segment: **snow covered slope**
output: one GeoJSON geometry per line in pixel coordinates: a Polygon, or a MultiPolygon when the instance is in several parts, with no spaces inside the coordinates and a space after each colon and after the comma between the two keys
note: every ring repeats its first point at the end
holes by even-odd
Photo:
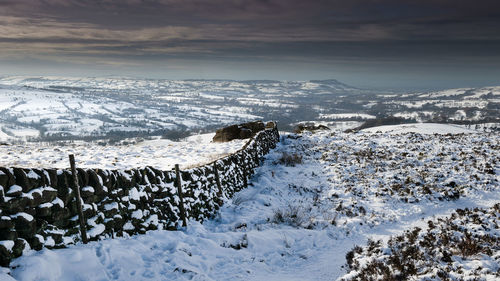
{"type": "MultiPolygon", "coordinates": [[[[399,135],[364,133],[347,134],[325,131],[299,136],[284,137],[278,148],[268,155],[263,165],[252,179],[253,185],[237,194],[223,206],[216,217],[201,224],[192,221],[181,231],[153,231],[126,239],[105,240],[84,245],[75,245],[65,249],[30,252],[11,263],[12,269],[3,269],[3,279],[9,278],[8,273],[18,280],[335,280],[345,274],[345,254],[356,244],[365,244],[368,238],[387,241],[391,235],[399,234],[413,226],[427,228],[427,220],[448,215],[457,208],[490,207],[500,200],[500,157],[498,150],[499,134],[470,134],[448,135],[403,134],[399,135]]],[[[479,264],[484,267],[499,268],[499,263],[491,259],[489,264],[479,264]]],[[[480,265],[471,257],[463,262],[472,267],[480,265]]]]}
{"type": "Polygon", "coordinates": [[[367,128],[362,130],[364,132],[376,133],[377,132],[393,134],[413,133],[426,134],[451,134],[474,133],[478,133],[478,131],[451,124],[425,123],[416,123],[412,124],[390,125],[367,128]]]}
{"type": "Polygon", "coordinates": [[[41,143],[37,142],[0,146],[0,167],[48,168],[56,168],[60,169],[69,167],[68,154],[74,154],[77,161],[78,167],[85,168],[116,169],[126,169],[150,166],[162,170],[169,170],[177,164],[184,168],[210,162],[225,155],[232,153],[243,147],[247,140],[235,140],[223,143],[211,143],[214,133],[192,136],[177,142],[160,138],[133,143],[110,145],[99,145],[95,143],[82,142],[66,143],[41,143]]]}

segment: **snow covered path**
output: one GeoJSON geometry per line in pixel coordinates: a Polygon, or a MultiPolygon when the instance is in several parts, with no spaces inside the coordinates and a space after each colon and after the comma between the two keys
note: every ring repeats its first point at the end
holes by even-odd
{"type": "MultiPolygon", "coordinates": [[[[489,139],[492,148],[498,147],[499,136],[463,136],[457,139],[445,137],[436,140],[430,145],[430,139],[424,139],[421,144],[415,144],[415,135],[396,136],[363,134],[333,135],[327,132],[304,136],[298,139],[287,138],[267,157],[266,162],[252,179],[253,185],[237,194],[225,204],[216,217],[202,224],[191,221],[186,229],[179,231],[153,231],[138,236],[93,242],[87,245],[74,245],[66,249],[33,251],[11,262],[10,274],[17,280],[335,280],[345,274],[345,254],[356,244],[365,244],[368,238],[387,240],[390,235],[398,234],[412,226],[425,227],[428,218],[447,215],[457,208],[472,207],[489,207],[500,200],[499,183],[499,160],[493,168],[493,174],[482,174],[471,165],[463,167],[455,164],[467,160],[468,154],[452,153],[457,146],[473,151],[476,138],[489,139]],[[452,178],[457,186],[466,186],[460,198],[438,200],[441,194],[432,189],[424,195],[417,192],[388,194],[392,190],[376,193],[391,183],[387,180],[407,173],[402,167],[410,163],[419,167],[411,156],[419,157],[418,153],[409,149],[411,144],[433,147],[420,161],[428,174],[428,181],[436,176],[435,185],[444,188],[452,178]],[[303,155],[302,163],[288,167],[280,163],[283,153],[303,155]],[[382,162],[362,153],[370,146],[375,154],[392,149],[388,159],[382,162]],[[477,172],[478,179],[475,183],[468,175],[477,172]],[[398,168],[391,170],[390,162],[395,160],[398,168]],[[404,151],[411,155],[396,159],[404,151]]],[[[485,156],[477,157],[477,167],[499,157],[497,151],[484,149],[485,156]]],[[[8,280],[9,276],[4,273],[0,278],[8,280]]]]}

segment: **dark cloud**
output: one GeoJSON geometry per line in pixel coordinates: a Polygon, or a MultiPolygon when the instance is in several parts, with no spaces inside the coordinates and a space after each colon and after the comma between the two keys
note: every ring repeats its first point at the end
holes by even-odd
{"type": "Polygon", "coordinates": [[[364,1],[356,0],[346,1],[260,0],[249,1],[237,0],[122,0],[118,1],[106,0],[83,1],[73,0],[19,0],[15,2],[5,2],[4,15],[12,15],[33,18],[45,18],[62,22],[73,22],[91,24],[106,28],[121,29],[132,29],[169,26],[194,26],[202,24],[228,25],[267,32],[266,28],[274,26],[285,28],[308,27],[312,30],[321,30],[324,34],[342,28],[357,28],[364,25],[376,25],[389,29],[393,25],[409,25],[426,29],[430,26],[436,27],[467,23],[473,25],[495,24],[490,28],[481,31],[485,36],[491,34],[500,17],[500,4],[496,1],[430,1],[426,0],[416,1],[392,1],[388,0],[374,1],[364,1]]]}
{"type": "Polygon", "coordinates": [[[173,59],[194,61],[201,59],[229,63],[243,67],[249,61],[274,61],[278,64],[309,61],[308,67],[317,63],[319,69],[341,67],[345,69],[344,61],[356,65],[395,62],[410,64],[416,61],[433,63],[463,62],[464,67],[471,58],[480,61],[496,61],[500,56],[500,2],[489,0],[470,1],[458,0],[315,0],[72,0],[5,0],[0,2],[0,60],[12,62],[16,58],[25,62],[27,57],[49,62],[53,60],[58,62],[98,64],[104,61],[119,64],[140,64],[151,59],[167,63],[173,59]]]}

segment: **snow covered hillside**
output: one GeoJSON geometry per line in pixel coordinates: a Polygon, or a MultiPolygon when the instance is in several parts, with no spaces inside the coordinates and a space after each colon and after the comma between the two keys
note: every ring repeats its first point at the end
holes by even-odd
{"type": "Polygon", "coordinates": [[[184,168],[210,162],[216,159],[234,152],[243,147],[247,140],[235,140],[223,143],[216,143],[210,142],[215,133],[192,136],[180,141],[173,141],[159,138],[130,143],[126,141],[112,145],[102,145],[80,141],[69,143],[43,143],[35,142],[0,146],[0,167],[48,168],[56,168],[60,169],[69,167],[68,154],[75,154],[79,168],[119,169],[128,169],[149,166],[162,170],[169,170],[177,164],[184,168]]]}
{"type": "MultiPolygon", "coordinates": [[[[252,185],[228,199],[216,217],[201,224],[190,220],[186,228],[179,231],[150,231],[144,235],[93,242],[87,245],[73,245],[66,249],[31,251],[11,263],[11,269],[1,268],[0,280],[160,280],[335,280],[348,277],[346,254],[356,245],[364,246],[369,239],[387,241],[413,227],[419,227],[424,231],[429,228],[428,221],[450,216],[457,208],[489,208],[500,201],[500,138],[498,134],[485,133],[440,135],[412,133],[400,134],[363,132],[349,133],[319,131],[314,134],[308,133],[284,136],[278,147],[267,156],[264,164],[252,178],[252,185]]],[[[484,269],[493,272],[500,269],[499,250],[495,248],[491,251],[492,259],[481,255],[460,256],[452,251],[450,258],[454,263],[468,268],[466,272],[484,269]]],[[[441,126],[440,131],[456,132],[456,127],[441,126]]],[[[498,222],[499,212],[493,214],[498,222]]],[[[350,258],[364,257],[356,254],[350,258]]]]}
{"type": "Polygon", "coordinates": [[[398,134],[409,133],[432,134],[457,134],[478,133],[478,131],[471,129],[466,128],[456,125],[448,124],[426,123],[411,123],[413,124],[393,125],[388,125],[368,128],[361,131],[365,132],[369,132],[374,133],[380,132],[381,133],[398,134]]]}

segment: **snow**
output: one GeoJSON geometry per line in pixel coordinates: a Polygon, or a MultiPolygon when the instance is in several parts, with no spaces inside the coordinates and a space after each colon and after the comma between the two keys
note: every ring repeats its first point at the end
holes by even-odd
{"type": "Polygon", "coordinates": [[[35,235],[35,236],[38,240],[40,243],[44,244],[45,242],[45,240],[43,236],[38,234],[35,235]]]}
{"type": "Polygon", "coordinates": [[[462,127],[470,129],[473,128],[476,130],[486,132],[493,132],[500,129],[500,123],[481,123],[479,124],[465,125],[461,125],[462,127]]]}
{"type": "Polygon", "coordinates": [[[113,209],[117,209],[118,211],[119,207],[119,206],[117,202],[111,202],[113,203],[106,204],[104,207],[104,209],[108,211],[113,209]]]}
{"type": "Polygon", "coordinates": [[[465,128],[457,125],[446,124],[430,123],[413,123],[415,124],[393,125],[388,125],[368,128],[361,130],[364,132],[377,133],[377,132],[393,134],[415,133],[426,134],[448,134],[477,133],[477,131],[470,129],[465,128]]]}
{"type": "Polygon", "coordinates": [[[450,97],[464,94],[466,91],[471,90],[473,90],[470,88],[462,88],[458,89],[453,89],[445,90],[437,92],[432,92],[420,95],[420,97],[434,97],[432,98],[441,97],[450,97]]]}
{"type": "Polygon", "coordinates": [[[93,238],[94,237],[96,237],[103,233],[105,229],[105,225],[101,224],[98,224],[93,227],[93,228],[88,231],[88,235],[93,238]]]}
{"type": "Polygon", "coordinates": [[[52,191],[57,192],[57,190],[53,188],[48,186],[43,186],[45,187],[41,187],[30,190],[28,193],[25,193],[21,196],[26,197],[31,199],[35,198],[33,196],[34,193],[39,193],[37,194],[41,197],[44,191],[52,191]]]}
{"type": "Polygon", "coordinates": [[[11,194],[22,191],[22,187],[18,185],[13,185],[9,188],[9,192],[8,190],[7,194],[11,194]]]}
{"type": "Polygon", "coordinates": [[[123,229],[126,230],[133,230],[134,228],[135,227],[131,224],[133,223],[128,222],[124,225],[123,229]]]}
{"type": "MultiPolygon", "coordinates": [[[[329,131],[314,133],[306,133],[299,138],[283,138],[277,149],[271,152],[251,180],[251,185],[226,201],[215,217],[202,223],[190,220],[187,227],[177,231],[150,231],[143,235],[97,241],[86,244],[72,245],[65,249],[33,251],[13,261],[9,273],[17,280],[336,280],[347,272],[341,267],[346,263],[345,255],[355,244],[364,245],[369,238],[385,240],[414,226],[425,227],[427,220],[448,215],[457,208],[490,207],[500,200],[500,160],[496,146],[499,140],[498,134],[433,135],[425,134],[399,134],[403,130],[409,130],[404,125],[395,130],[398,134],[376,134],[365,132],[349,134],[329,131]],[[283,152],[301,154],[303,161],[292,167],[279,164],[283,152]],[[459,198],[445,192],[452,191],[451,180],[460,192],[459,198]],[[422,183],[432,183],[429,192],[421,192],[422,183]],[[405,184],[410,192],[398,187],[396,183],[405,184]],[[477,158],[474,163],[468,161],[471,156],[477,158]]],[[[424,132],[438,129],[442,132],[458,132],[455,127],[432,124],[409,129],[424,132]]],[[[105,226],[97,224],[91,231],[98,231],[105,226]]],[[[124,228],[133,229],[133,225],[129,223],[124,228]]]]}
{"type": "Polygon", "coordinates": [[[414,119],[419,122],[420,122],[425,119],[428,119],[433,117],[435,113],[431,111],[418,111],[408,112],[404,111],[406,112],[399,112],[395,114],[394,113],[394,117],[399,117],[407,119],[414,119]]]}
{"type": "Polygon", "coordinates": [[[458,210],[450,216],[429,220],[423,230],[419,227],[408,230],[403,234],[391,238],[386,242],[371,240],[365,248],[358,247],[349,254],[350,258],[347,266],[350,271],[341,280],[364,280],[368,277],[374,280],[389,280],[398,279],[395,275],[399,272],[407,275],[405,280],[498,280],[498,255],[500,250],[496,238],[500,237],[500,233],[498,229],[500,204],[496,204],[492,208],[488,209],[479,208],[458,210]],[[392,278],[386,275],[385,271],[392,272],[392,278]],[[404,270],[401,269],[401,260],[405,263],[404,270]],[[419,268],[416,272],[411,270],[412,266],[419,268]]]}
{"type": "Polygon", "coordinates": [[[87,192],[94,193],[94,188],[91,186],[87,186],[83,188],[82,187],[82,191],[87,192]]]}
{"type": "Polygon", "coordinates": [[[50,235],[45,241],[45,246],[51,247],[55,246],[55,242],[53,238],[50,235]]]}
{"type": "Polygon", "coordinates": [[[143,214],[142,210],[137,210],[133,212],[131,216],[133,218],[138,219],[138,220],[143,218],[143,214]]]}
{"type": "MultiPolygon", "coordinates": [[[[65,145],[58,144],[36,143],[0,146],[0,166],[8,167],[12,166],[34,168],[54,168],[63,169],[69,167],[68,154],[74,154],[78,168],[125,169],[150,166],[163,170],[169,170],[176,164],[180,164],[181,168],[186,168],[213,161],[213,160],[234,152],[241,148],[248,140],[235,140],[223,143],[216,143],[210,142],[216,133],[210,133],[191,136],[181,141],[176,142],[164,139],[154,139],[133,144],[100,146],[94,143],[79,142],[65,145]]],[[[30,171],[28,177],[39,177],[35,172],[30,171]]]]}
{"type": "Polygon", "coordinates": [[[343,113],[341,114],[320,114],[320,119],[348,119],[352,118],[365,119],[374,119],[377,117],[376,116],[368,114],[356,113],[343,113]]]}
{"type": "Polygon", "coordinates": [[[56,197],[51,203],[52,204],[56,204],[60,206],[62,208],[64,208],[64,203],[60,198],[56,197]]]}
{"type": "Polygon", "coordinates": [[[1,245],[10,252],[12,252],[12,250],[14,246],[14,241],[8,240],[2,240],[4,241],[0,241],[0,245],[1,245]]]}
{"type": "Polygon", "coordinates": [[[42,203],[44,204],[40,204],[39,207],[40,208],[50,208],[54,205],[51,203],[42,203]]]}
{"type": "Polygon", "coordinates": [[[140,200],[141,195],[137,189],[138,188],[134,187],[130,189],[129,194],[130,199],[138,201],[140,200]]]}
{"type": "Polygon", "coordinates": [[[14,215],[11,215],[12,218],[22,217],[27,221],[33,221],[34,219],[35,218],[31,215],[24,212],[20,212],[14,215]]]}

